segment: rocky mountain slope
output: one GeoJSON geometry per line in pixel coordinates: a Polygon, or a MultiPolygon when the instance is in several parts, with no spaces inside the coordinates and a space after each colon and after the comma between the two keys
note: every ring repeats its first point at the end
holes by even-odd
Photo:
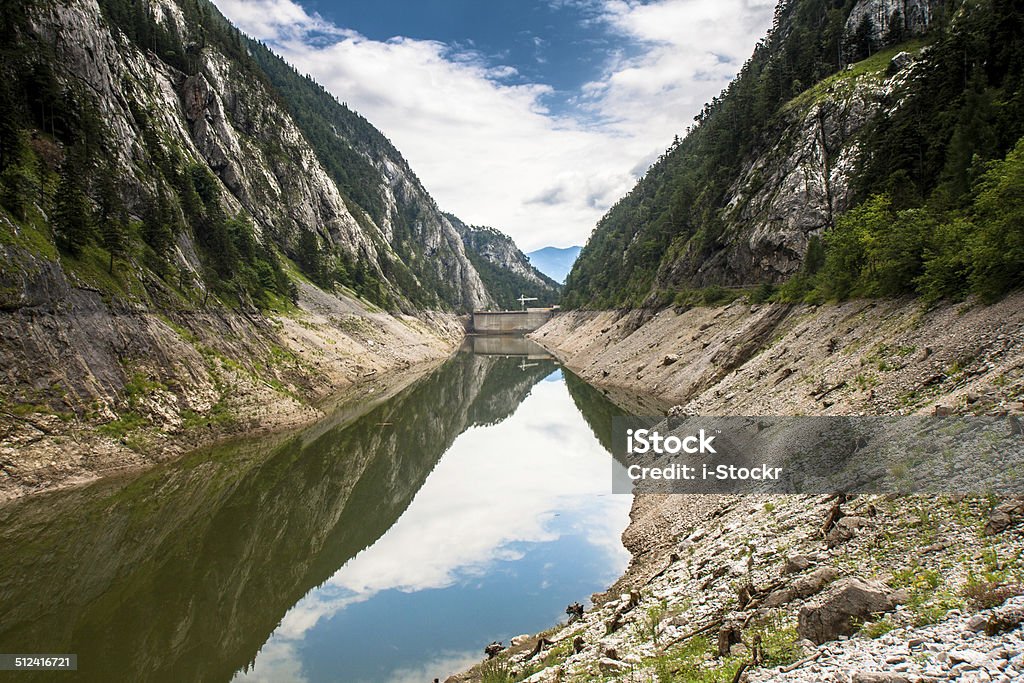
{"type": "Polygon", "coordinates": [[[461,236],[468,255],[498,305],[505,309],[517,309],[521,305],[516,299],[521,296],[535,297],[536,301],[530,303],[531,306],[550,306],[557,302],[560,287],[555,281],[533,266],[530,260],[515,244],[510,238],[494,228],[468,225],[448,214],[449,219],[461,236]]]}
{"type": "Polygon", "coordinates": [[[926,681],[1014,681],[1024,675],[1023,636],[1024,598],[1013,594],[1019,592],[1022,507],[1015,501],[1011,526],[993,526],[992,519],[1005,515],[984,498],[931,499],[864,496],[843,502],[838,524],[845,540],[822,533],[837,504],[834,496],[648,496],[636,506],[625,540],[635,557],[628,576],[577,620],[539,635],[514,637],[511,647],[467,674],[449,678],[448,683],[471,680],[510,680],[532,682],[615,680],[633,683],[653,681],[868,683],[918,683],[926,681]]]}
{"type": "Polygon", "coordinates": [[[990,307],[968,302],[927,309],[906,300],[857,300],[838,305],[751,304],[741,299],[725,306],[676,310],[620,312],[569,312],[560,314],[534,334],[537,341],[553,351],[582,378],[603,387],[651,395],[661,400],[653,409],[680,404],[687,413],[707,415],[902,414],[934,412],[936,406],[975,413],[1024,409],[1024,295],[1017,293],[990,307]]]}
{"type": "Polygon", "coordinates": [[[992,298],[1020,284],[1024,263],[1013,246],[1017,229],[1003,226],[996,235],[985,228],[1020,210],[1005,194],[999,210],[978,206],[979,199],[1003,180],[1019,185],[1019,171],[1003,169],[984,179],[985,161],[1008,159],[1024,132],[1017,110],[1020,95],[1019,54],[1024,48],[1024,26],[1011,3],[994,0],[935,2],[875,0],[842,3],[808,0],[781,2],[773,29],[722,95],[714,99],[627,195],[601,219],[568,278],[563,303],[570,307],[654,306],[688,301],[697,289],[794,283],[780,298],[798,301],[814,289],[818,298],[918,292],[935,298],[973,291],[992,298]],[[850,286],[811,281],[822,269],[845,273],[850,286]],[[877,228],[866,214],[878,207],[877,228]]]}

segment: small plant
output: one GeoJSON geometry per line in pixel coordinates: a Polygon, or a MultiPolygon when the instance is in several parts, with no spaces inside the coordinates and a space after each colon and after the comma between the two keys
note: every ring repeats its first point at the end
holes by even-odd
{"type": "Polygon", "coordinates": [[[878,638],[890,632],[896,628],[895,624],[889,617],[885,617],[876,621],[865,624],[861,630],[868,637],[874,639],[878,638]]]}
{"type": "Polygon", "coordinates": [[[963,595],[970,605],[978,609],[988,609],[1000,605],[1009,598],[1024,593],[1024,586],[1017,584],[1005,584],[997,581],[975,580],[969,580],[963,589],[963,595]]]}
{"type": "Polygon", "coordinates": [[[794,624],[784,624],[781,615],[776,613],[766,622],[754,629],[750,639],[746,639],[750,644],[755,638],[760,638],[761,648],[762,664],[767,667],[782,666],[792,663],[803,656],[803,652],[799,644],[800,638],[794,624]]]}
{"type": "Polygon", "coordinates": [[[916,616],[913,624],[919,627],[931,625],[942,621],[951,610],[964,608],[964,602],[961,598],[945,591],[940,591],[931,596],[930,599],[922,601],[912,600],[910,606],[916,616]]]}
{"type": "Polygon", "coordinates": [[[667,605],[667,601],[662,601],[660,604],[650,606],[642,616],[631,624],[635,633],[643,640],[650,640],[657,646],[659,643],[659,638],[662,630],[661,625],[661,621],[665,613],[667,605]]]}
{"type": "Polygon", "coordinates": [[[513,683],[513,677],[511,673],[511,668],[508,662],[502,659],[491,659],[483,663],[480,669],[481,683],[513,683]]]}

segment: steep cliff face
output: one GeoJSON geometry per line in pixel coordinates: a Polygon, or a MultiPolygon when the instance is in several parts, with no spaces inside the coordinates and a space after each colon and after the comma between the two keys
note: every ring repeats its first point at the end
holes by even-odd
{"type": "Polygon", "coordinates": [[[381,261],[383,270],[392,281],[415,292],[404,292],[420,304],[445,304],[464,309],[478,308],[493,303],[493,298],[466,253],[453,217],[441,212],[403,156],[383,134],[309,78],[301,76],[291,67],[261,44],[250,40],[244,43],[273,86],[284,95],[284,104],[312,146],[330,177],[358,209],[361,220],[381,235],[390,255],[381,261]]]}
{"type": "Polygon", "coordinates": [[[502,307],[510,309],[518,305],[517,298],[521,296],[535,297],[536,301],[530,304],[542,306],[555,304],[560,288],[558,284],[535,268],[527,257],[510,238],[494,228],[468,225],[452,215],[446,215],[460,235],[467,254],[494,297],[496,303],[502,307]]]}
{"type": "Polygon", "coordinates": [[[1015,183],[1010,156],[1024,133],[1019,108],[1024,24],[1016,7],[1005,0],[860,0],[844,3],[821,0],[790,0],[780,3],[773,28],[725,91],[706,105],[682,139],[677,139],[637,184],[599,222],[566,281],[563,303],[567,307],[610,308],[686,304],[721,287],[773,286],[788,281],[787,300],[918,293],[933,298],[961,296],[971,291],[991,300],[1018,285],[1019,259],[994,257],[1012,250],[1007,241],[984,227],[1003,220],[999,210],[977,203],[986,186],[1015,183]],[[870,230],[863,224],[873,205],[883,217],[870,230]],[[830,289],[818,276],[819,269],[833,280],[854,282],[830,289]],[[983,180],[986,162],[1008,162],[983,180]],[[884,262],[900,277],[878,276],[884,262]],[[875,246],[890,236],[884,256],[875,246]]]}
{"type": "MultiPolygon", "coordinates": [[[[88,204],[100,204],[100,175],[113,178],[128,223],[158,213],[174,235],[170,253],[146,239],[175,272],[204,290],[210,282],[218,247],[197,214],[221,211],[226,218],[249,221],[256,241],[292,261],[308,277],[324,289],[347,288],[376,305],[407,312],[422,308],[469,310],[494,303],[465,251],[460,235],[441,212],[403,157],[379,131],[313,82],[303,78],[263,46],[242,36],[205,0],[180,5],[173,0],[148,0],[134,4],[111,0],[76,0],[67,3],[27,2],[5,19],[6,48],[2,57],[5,112],[11,119],[2,165],[5,170],[19,156],[25,167],[9,186],[13,195],[36,183],[44,188],[38,206],[41,223],[50,222],[53,195],[46,202],[46,184],[65,171],[73,151],[82,158],[74,174],[81,177],[88,204]],[[199,168],[213,174],[213,187],[204,187],[199,168]],[[20,145],[18,128],[32,143],[20,145]],[[204,204],[194,212],[195,191],[204,204]]],[[[236,273],[219,272],[226,280],[236,273]]]]}
{"type": "Polygon", "coordinates": [[[841,73],[813,87],[786,105],[772,131],[764,137],[771,142],[744,162],[736,179],[728,189],[720,215],[721,233],[717,242],[728,247],[707,252],[699,241],[688,242],[677,258],[663,264],[655,282],[661,288],[704,287],[711,285],[740,286],[751,283],[779,281],[796,272],[804,261],[810,238],[822,233],[853,205],[861,152],[861,136],[870,130],[870,124],[889,107],[899,106],[898,92],[912,76],[916,56],[898,49],[879,53],[855,69],[841,73]]]}
{"type": "Polygon", "coordinates": [[[903,37],[924,34],[931,24],[935,13],[943,8],[946,4],[940,0],[858,0],[850,12],[846,22],[847,30],[852,33],[862,27],[876,40],[885,40],[887,36],[897,35],[903,37]]]}

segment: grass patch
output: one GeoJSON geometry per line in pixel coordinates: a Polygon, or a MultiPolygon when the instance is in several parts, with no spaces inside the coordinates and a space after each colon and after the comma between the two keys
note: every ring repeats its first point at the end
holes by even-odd
{"type": "Polygon", "coordinates": [[[876,639],[890,632],[896,628],[896,624],[888,616],[876,621],[867,623],[862,627],[861,632],[868,637],[872,639],[876,639]]]}
{"type": "Polygon", "coordinates": [[[925,45],[924,40],[912,40],[878,52],[863,60],[852,65],[848,68],[820,81],[783,105],[782,112],[804,111],[833,97],[837,94],[843,95],[852,93],[861,79],[869,79],[880,82],[885,76],[892,58],[900,52],[918,53],[925,45]]]}
{"type": "Polygon", "coordinates": [[[480,668],[480,679],[481,683],[513,683],[513,679],[510,665],[503,659],[498,658],[485,661],[480,668]]]}
{"type": "Polygon", "coordinates": [[[675,681],[684,681],[696,683],[727,683],[732,681],[743,660],[739,658],[728,657],[719,659],[715,658],[716,651],[709,638],[702,635],[691,639],[660,656],[646,660],[645,664],[653,669],[659,683],[669,683],[675,681]]]}
{"type": "Polygon", "coordinates": [[[145,417],[134,411],[129,411],[118,418],[112,421],[102,425],[97,428],[98,432],[106,436],[117,439],[122,439],[130,433],[149,425],[149,421],[145,417]]]}

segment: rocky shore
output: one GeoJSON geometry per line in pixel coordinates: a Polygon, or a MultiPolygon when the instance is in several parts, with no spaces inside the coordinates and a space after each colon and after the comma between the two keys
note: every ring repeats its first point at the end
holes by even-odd
{"type": "MultiPolygon", "coordinates": [[[[451,681],[733,681],[1012,681],[1021,677],[1024,609],[1024,505],[1019,501],[977,497],[637,495],[623,541],[634,557],[624,576],[579,619],[535,636],[519,636],[511,647],[451,681]]],[[[672,404],[676,413],[701,415],[1020,414],[1024,405],[1024,296],[1017,294],[995,305],[952,304],[926,309],[907,301],[857,301],[827,306],[752,305],[740,300],[724,307],[652,312],[570,312],[558,316],[531,336],[558,356],[568,368],[612,396],[619,392],[651,396],[639,405],[653,411],[672,404]]]]}
{"type": "Polygon", "coordinates": [[[452,314],[392,315],[348,298],[328,295],[306,283],[300,287],[299,305],[290,310],[271,314],[230,310],[162,311],[120,310],[101,300],[99,294],[71,287],[62,306],[26,307],[0,313],[0,361],[7,375],[0,397],[0,501],[43,490],[78,484],[120,471],[144,467],[224,439],[296,427],[324,416],[323,404],[380,391],[380,384],[416,376],[450,355],[465,336],[462,321],[452,314]]]}
{"type": "Polygon", "coordinates": [[[659,681],[794,681],[891,682],[956,680],[1009,681],[1018,679],[1024,662],[1022,576],[1022,504],[1014,502],[1008,524],[996,523],[1008,508],[982,498],[944,499],[861,497],[839,503],[831,496],[652,496],[638,500],[626,539],[635,561],[610,596],[596,596],[598,603],[578,620],[538,636],[517,638],[515,646],[456,680],[490,680],[495,671],[532,683],[586,680],[659,681]]]}

